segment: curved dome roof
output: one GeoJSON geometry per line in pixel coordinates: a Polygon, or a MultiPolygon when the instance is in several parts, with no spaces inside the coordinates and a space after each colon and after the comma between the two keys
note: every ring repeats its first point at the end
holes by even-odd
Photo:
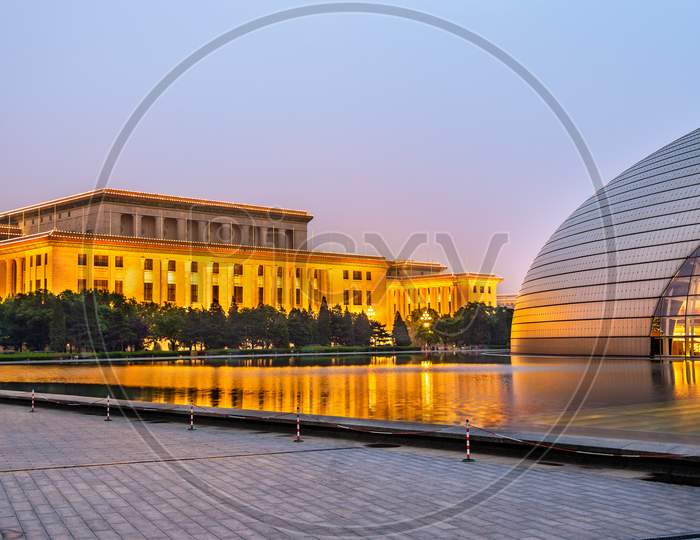
{"type": "Polygon", "coordinates": [[[660,149],[622,173],[580,205],[553,234],[537,255],[524,280],[517,300],[513,323],[511,349],[515,353],[650,355],[652,319],[660,297],[682,264],[700,244],[700,128],[660,149]]]}

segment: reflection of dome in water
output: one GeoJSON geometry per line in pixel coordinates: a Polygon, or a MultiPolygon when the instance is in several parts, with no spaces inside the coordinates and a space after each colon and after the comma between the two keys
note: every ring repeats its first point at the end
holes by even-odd
{"type": "Polygon", "coordinates": [[[536,257],[525,278],[516,305],[512,333],[512,351],[519,353],[641,355],[658,354],[700,354],[700,191],[700,130],[696,130],[660,149],[621,174],[583,203],[554,233],[536,257]]]}

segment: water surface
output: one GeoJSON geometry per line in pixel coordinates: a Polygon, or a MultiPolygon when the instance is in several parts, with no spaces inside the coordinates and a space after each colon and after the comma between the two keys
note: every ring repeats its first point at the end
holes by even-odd
{"type": "Polygon", "coordinates": [[[474,424],[494,427],[545,426],[568,421],[581,428],[700,434],[700,367],[694,362],[657,363],[645,360],[611,359],[590,361],[573,358],[533,358],[525,357],[415,354],[392,356],[360,356],[233,359],[217,361],[192,359],[119,364],[108,366],[76,364],[22,365],[0,365],[0,388],[101,397],[109,392],[118,397],[157,402],[233,408],[293,412],[298,402],[305,413],[349,417],[457,424],[469,417],[474,424]]]}

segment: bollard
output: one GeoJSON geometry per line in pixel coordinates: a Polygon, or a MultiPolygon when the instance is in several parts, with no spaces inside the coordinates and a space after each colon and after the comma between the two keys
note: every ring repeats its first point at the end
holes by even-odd
{"type": "Polygon", "coordinates": [[[190,405],[190,421],[189,425],[188,430],[192,431],[195,430],[194,425],[194,409],[193,402],[191,402],[190,405]]]}
{"type": "Polygon", "coordinates": [[[296,436],[293,442],[298,443],[304,442],[301,438],[300,429],[300,409],[301,408],[297,407],[296,412],[296,436]]]}
{"type": "Polygon", "coordinates": [[[111,421],[110,414],[110,397],[108,393],[106,400],[106,416],[104,420],[105,421],[111,421]]]}
{"type": "Polygon", "coordinates": [[[470,424],[469,419],[466,419],[465,425],[466,427],[466,458],[461,461],[464,462],[474,462],[475,460],[471,458],[470,445],[470,424]]]}
{"type": "Polygon", "coordinates": [[[35,412],[35,391],[36,390],[32,389],[31,396],[31,407],[30,412],[33,413],[35,412]]]}

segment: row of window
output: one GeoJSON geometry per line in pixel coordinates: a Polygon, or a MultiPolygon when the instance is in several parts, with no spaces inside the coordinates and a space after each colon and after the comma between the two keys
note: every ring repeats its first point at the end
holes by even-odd
{"type": "Polygon", "coordinates": [[[29,264],[30,268],[33,266],[39,267],[42,266],[42,262],[43,260],[43,265],[47,265],[48,263],[48,254],[44,253],[43,256],[40,254],[38,254],[33,257],[32,256],[28,257],[29,261],[29,264]]]}
{"type": "MultiPolygon", "coordinates": [[[[362,290],[343,290],[343,304],[346,306],[350,305],[350,297],[352,293],[352,304],[355,306],[362,306],[362,290]]],[[[366,305],[371,307],[372,303],[372,295],[371,291],[366,291],[366,305]]]]}
{"type": "MultiPolygon", "coordinates": [[[[109,285],[108,280],[100,279],[95,279],[93,282],[93,289],[98,291],[109,292],[109,285]]],[[[87,290],[87,279],[78,279],[77,292],[83,292],[87,290]]],[[[117,279],[115,282],[114,292],[117,294],[123,294],[123,281],[117,279]]]]}
{"type": "MultiPolygon", "coordinates": [[[[405,306],[404,313],[409,315],[411,312],[411,303],[407,302],[405,306]]],[[[437,310],[438,314],[443,314],[442,308],[442,304],[439,300],[437,303],[437,310]]],[[[452,301],[448,301],[448,308],[447,313],[451,315],[453,311],[452,306],[452,301]]],[[[421,310],[423,305],[419,302],[416,307],[416,309],[421,310]]],[[[395,313],[397,310],[397,305],[395,302],[393,305],[393,312],[395,313]]],[[[431,303],[429,301],[426,306],[428,310],[432,309],[431,303]]],[[[489,307],[491,304],[491,302],[488,302],[489,307]]]]}
{"type": "MultiPolygon", "coordinates": [[[[105,255],[93,255],[93,265],[96,267],[109,267],[109,256],[105,255]]],[[[87,254],[78,254],[77,257],[78,263],[77,261],[78,266],[87,266],[87,254]]],[[[123,256],[115,256],[114,266],[117,268],[123,268],[123,256]]]]}
{"type": "MultiPolygon", "coordinates": [[[[109,255],[94,255],[92,264],[96,267],[109,267],[109,255]]],[[[243,276],[243,264],[235,263],[233,266],[233,276],[243,276]]],[[[144,270],[152,271],[154,267],[152,258],[148,258],[144,260],[144,270]]],[[[78,266],[87,266],[87,254],[78,254],[78,266]]],[[[176,272],[176,260],[167,260],[167,267],[169,272],[176,272]]],[[[199,273],[199,266],[197,261],[190,261],[190,273],[199,273]]],[[[119,268],[123,268],[123,256],[115,256],[115,267],[119,268]]],[[[212,274],[219,274],[220,267],[218,262],[212,262],[212,274]]],[[[257,265],[257,276],[264,276],[265,271],[263,265],[257,265]]],[[[302,268],[295,268],[295,277],[301,280],[302,274],[302,268]]],[[[276,276],[282,278],[284,271],[282,267],[277,267],[276,276]]],[[[313,270],[313,277],[318,279],[318,270],[313,270]]],[[[371,273],[367,271],[367,280],[371,279],[371,273]]]]}
{"type": "MultiPolygon", "coordinates": [[[[354,270],[352,273],[352,279],[357,281],[358,280],[362,280],[362,271],[354,270]]],[[[343,279],[348,280],[350,276],[350,270],[343,270],[343,279]]],[[[372,278],[371,271],[365,271],[365,279],[369,282],[372,278]]]]}
{"type": "MultiPolygon", "coordinates": [[[[47,216],[39,216],[39,222],[43,224],[45,217],[49,221],[53,221],[54,217],[54,214],[50,214],[47,216]]],[[[64,214],[61,212],[56,215],[56,220],[64,218],[64,214]]],[[[23,226],[25,226],[28,220],[23,220],[19,223],[23,226]]],[[[71,213],[69,210],[65,215],[66,218],[71,216],[71,213]]],[[[36,217],[31,219],[31,224],[34,225],[36,217]]]]}
{"type": "MultiPolygon", "coordinates": [[[[145,282],[143,285],[143,301],[148,302],[152,302],[154,297],[153,292],[153,282],[145,282]]],[[[232,303],[239,305],[243,305],[243,287],[235,285],[232,291],[232,303]]],[[[177,288],[176,284],[167,284],[166,301],[173,303],[177,302],[177,288]]],[[[100,291],[109,291],[109,284],[108,280],[102,279],[94,279],[92,289],[100,291]]],[[[190,303],[199,303],[199,286],[196,284],[190,284],[190,303]]],[[[211,299],[212,303],[220,303],[219,285],[213,285],[211,299]]],[[[87,279],[83,278],[78,279],[77,289],[79,293],[87,291],[87,279]]],[[[124,294],[123,284],[123,280],[115,280],[114,292],[118,294],[124,294]]],[[[276,300],[278,305],[283,305],[283,288],[279,287],[276,290],[276,300]]],[[[264,304],[264,287],[258,287],[257,295],[258,299],[258,304],[264,304]]],[[[295,305],[301,305],[301,289],[296,287],[294,297],[295,305]]],[[[353,291],[360,294],[359,297],[354,295],[355,305],[361,305],[361,291],[353,291]]],[[[371,293],[367,292],[367,305],[371,305],[371,293]]],[[[37,289],[40,288],[40,281],[37,279],[37,289]]],[[[46,288],[46,280],[44,280],[44,288],[46,288]]],[[[321,301],[320,297],[316,300],[321,301]]]]}
{"type": "Polygon", "coordinates": [[[30,280],[29,285],[29,292],[42,290],[46,290],[48,289],[47,284],[47,280],[45,277],[43,280],[43,288],[42,285],[42,280],[37,278],[34,282],[34,289],[32,289],[32,283],[30,280]]]}
{"type": "MultiPolygon", "coordinates": [[[[484,287],[483,285],[478,288],[480,293],[482,294],[485,293],[485,285],[484,287]]],[[[487,286],[488,294],[491,294],[492,290],[491,286],[487,286]]],[[[477,285],[474,285],[473,288],[473,293],[477,293],[477,285]]]]}

